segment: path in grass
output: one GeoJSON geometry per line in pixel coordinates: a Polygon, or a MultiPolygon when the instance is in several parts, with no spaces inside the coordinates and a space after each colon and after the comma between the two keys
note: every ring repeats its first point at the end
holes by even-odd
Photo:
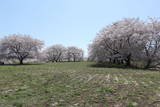
{"type": "Polygon", "coordinates": [[[71,107],[71,106],[76,107],[121,107],[150,107],[156,105],[160,99],[160,73],[157,71],[142,70],[113,68],[98,68],[88,66],[93,63],[81,62],[75,63],[61,63],[45,64],[35,65],[13,66],[0,66],[0,107],[10,107],[14,106],[19,107],[23,106],[26,107],[71,107]],[[153,103],[156,104],[149,105],[153,103]]]}

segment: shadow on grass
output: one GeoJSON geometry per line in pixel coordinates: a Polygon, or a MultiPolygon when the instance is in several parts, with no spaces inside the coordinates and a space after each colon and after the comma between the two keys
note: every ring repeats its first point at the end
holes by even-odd
{"type": "Polygon", "coordinates": [[[149,71],[147,70],[154,71],[160,71],[160,69],[154,68],[146,69],[134,66],[127,66],[124,64],[120,64],[106,63],[96,63],[94,64],[88,65],[89,67],[100,68],[115,68],[128,69],[133,69],[140,70],[144,70],[147,71],[145,70],[149,71]]]}

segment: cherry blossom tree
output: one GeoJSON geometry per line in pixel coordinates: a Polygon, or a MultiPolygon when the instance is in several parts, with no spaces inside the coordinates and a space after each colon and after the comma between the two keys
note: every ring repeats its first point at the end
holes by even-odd
{"type": "Polygon", "coordinates": [[[92,43],[89,47],[89,58],[98,62],[105,62],[120,63],[124,63],[128,66],[130,66],[132,62],[137,62],[144,63],[145,68],[147,68],[159,65],[160,63],[160,23],[159,19],[155,19],[151,18],[149,21],[145,22],[137,18],[127,18],[122,20],[121,20],[107,26],[100,31],[99,32],[96,37],[92,43]]]}
{"type": "Polygon", "coordinates": [[[32,38],[28,35],[16,34],[12,34],[14,35],[10,35],[5,37],[1,39],[0,46],[1,52],[3,49],[3,57],[7,58],[8,60],[10,59],[14,59],[19,60],[20,64],[23,64],[23,61],[26,59],[34,58],[37,55],[44,44],[43,42],[37,39],[32,38]]]}
{"type": "Polygon", "coordinates": [[[44,49],[44,54],[47,61],[56,62],[64,61],[66,49],[64,46],[60,45],[54,45],[50,47],[45,50],[44,49]]]}
{"type": "Polygon", "coordinates": [[[74,46],[71,46],[67,48],[67,51],[66,56],[69,62],[70,61],[74,61],[74,62],[78,61],[82,61],[83,59],[83,54],[84,54],[83,50],[78,48],[74,46]]]}
{"type": "Polygon", "coordinates": [[[158,66],[159,64],[160,66],[160,20],[155,18],[150,18],[149,22],[146,24],[146,28],[145,35],[143,37],[143,43],[145,44],[144,49],[144,51],[142,51],[141,55],[143,55],[142,58],[144,62],[146,62],[145,68],[154,67],[158,66]]]}

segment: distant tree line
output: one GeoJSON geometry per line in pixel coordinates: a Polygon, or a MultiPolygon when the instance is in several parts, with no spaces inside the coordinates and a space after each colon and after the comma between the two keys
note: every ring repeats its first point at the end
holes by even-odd
{"type": "Polygon", "coordinates": [[[5,37],[0,40],[0,64],[4,64],[6,61],[7,63],[11,62],[11,63],[19,61],[19,64],[23,64],[25,60],[26,62],[35,61],[52,62],[56,62],[69,61],[82,61],[83,59],[83,50],[74,46],[69,47],[65,48],[64,46],[60,45],[54,45],[45,49],[44,50],[43,48],[44,44],[44,42],[40,40],[36,39],[33,38],[28,35],[17,34],[13,34],[5,37]],[[43,51],[41,50],[43,49],[43,51]]]}
{"type": "Polygon", "coordinates": [[[97,33],[97,36],[89,46],[89,60],[93,61],[102,62],[107,62],[119,64],[124,64],[127,66],[131,66],[133,65],[138,67],[139,66],[145,68],[158,67],[160,64],[160,20],[155,18],[151,18],[147,21],[143,21],[137,18],[125,18],[125,19],[115,22],[105,27],[97,33]]]}
{"type": "MultiPolygon", "coordinates": [[[[89,55],[88,60],[93,61],[106,63],[124,64],[127,66],[131,66],[133,65],[139,67],[139,66],[144,68],[159,67],[160,65],[160,20],[155,18],[151,18],[146,21],[141,20],[137,18],[125,18],[125,19],[115,22],[105,27],[97,33],[97,36],[89,46],[89,55]]],[[[63,45],[57,44],[44,49],[44,42],[40,40],[35,39],[28,35],[16,34],[6,36],[0,39],[0,64],[17,62],[18,61],[21,65],[25,62],[37,61],[46,62],[57,62],[72,61],[74,62],[79,61],[83,61],[84,57],[84,53],[83,50],[75,46],[65,47],[63,45]]]]}
{"type": "Polygon", "coordinates": [[[83,56],[84,58],[83,54],[84,54],[83,50],[74,46],[69,47],[65,48],[64,46],[60,45],[54,45],[50,47],[49,47],[42,52],[42,60],[48,62],[61,62],[65,61],[72,62],[70,61],[74,62],[79,61],[83,61],[83,56]]]}

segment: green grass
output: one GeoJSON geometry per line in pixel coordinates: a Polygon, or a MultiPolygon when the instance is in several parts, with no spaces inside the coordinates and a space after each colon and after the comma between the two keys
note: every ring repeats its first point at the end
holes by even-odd
{"type": "Polygon", "coordinates": [[[91,67],[90,65],[95,63],[86,62],[82,62],[70,63],[67,62],[63,63],[54,63],[31,65],[8,65],[0,66],[0,107],[113,107],[111,106],[120,107],[152,107],[151,103],[158,104],[158,100],[160,100],[160,71],[152,71],[146,70],[115,68],[91,67]]]}

